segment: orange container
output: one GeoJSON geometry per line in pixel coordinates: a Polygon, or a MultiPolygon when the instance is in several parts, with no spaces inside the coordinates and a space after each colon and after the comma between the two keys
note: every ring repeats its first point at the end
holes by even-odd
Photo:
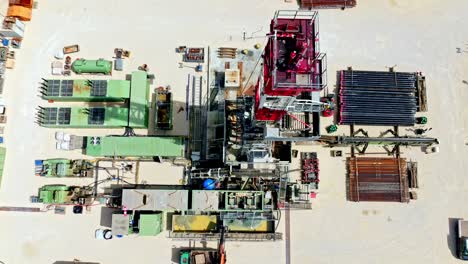
{"type": "Polygon", "coordinates": [[[30,10],[33,6],[33,0],[9,0],[9,6],[16,6],[14,5],[22,6],[28,8],[30,8],[30,10]]]}
{"type": "Polygon", "coordinates": [[[25,7],[17,5],[14,5],[9,7],[7,12],[7,16],[10,16],[15,17],[22,21],[30,21],[31,19],[32,13],[32,9],[30,8],[25,7]]]}

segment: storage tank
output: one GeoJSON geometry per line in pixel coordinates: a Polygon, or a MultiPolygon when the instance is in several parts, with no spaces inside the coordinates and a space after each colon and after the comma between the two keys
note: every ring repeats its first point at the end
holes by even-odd
{"type": "Polygon", "coordinates": [[[78,74],[87,73],[99,73],[108,75],[111,74],[112,70],[112,62],[107,60],[101,59],[95,60],[77,59],[72,63],[71,68],[74,72],[78,74]]]}

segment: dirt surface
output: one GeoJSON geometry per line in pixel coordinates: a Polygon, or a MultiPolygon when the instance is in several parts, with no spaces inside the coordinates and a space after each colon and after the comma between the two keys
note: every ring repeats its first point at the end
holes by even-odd
{"type": "MultiPolygon", "coordinates": [[[[315,146],[295,146],[299,151],[315,151],[319,152],[321,180],[319,193],[311,211],[294,211],[291,215],[291,263],[369,263],[459,263],[455,256],[455,218],[468,218],[468,185],[467,170],[468,111],[465,105],[468,99],[468,20],[466,13],[468,2],[464,0],[360,0],[355,9],[320,11],[320,27],[321,49],[328,54],[328,81],[330,90],[334,87],[336,71],[352,65],[354,69],[382,70],[395,65],[397,71],[422,71],[427,77],[430,135],[440,139],[440,153],[428,156],[417,149],[403,149],[404,156],[419,161],[419,181],[418,200],[407,204],[385,203],[354,203],[346,201],[345,170],[344,158],[330,158],[329,150],[315,146]]],[[[112,79],[120,79],[145,62],[156,76],[154,87],[171,84],[176,101],[184,105],[187,74],[195,74],[191,68],[178,69],[179,55],[173,52],[176,46],[217,46],[226,45],[251,49],[255,43],[265,41],[263,36],[276,9],[297,9],[296,4],[275,0],[246,0],[228,1],[206,0],[181,2],[153,0],[125,1],[58,0],[41,0],[27,28],[22,48],[17,51],[16,68],[7,72],[4,93],[8,109],[8,123],[4,135],[8,152],[0,194],[0,206],[29,206],[29,196],[37,193],[38,186],[55,183],[72,184],[88,184],[87,179],[45,179],[33,176],[33,159],[60,157],[83,157],[79,152],[61,152],[54,150],[53,129],[40,128],[34,122],[35,107],[48,104],[38,97],[38,83],[42,77],[50,77],[50,64],[55,53],[65,45],[79,44],[82,51],[71,58],[112,58],[114,48],[121,47],[132,51],[132,57],[126,60],[123,73],[114,72],[112,79]],[[242,41],[243,31],[254,38],[242,41]]],[[[101,209],[96,207],[81,215],[74,215],[68,207],[66,216],[52,213],[15,213],[0,212],[0,260],[7,264],[50,264],[56,261],[77,259],[105,264],[136,263],[170,263],[177,260],[177,247],[188,246],[189,242],[177,242],[167,239],[165,234],[150,238],[129,237],[107,241],[94,239],[94,230],[99,228],[101,209]]],[[[284,241],[263,243],[227,242],[228,263],[285,263],[284,241]]],[[[141,170],[143,180],[179,183],[181,169],[164,164],[155,168],[149,165],[141,170]]],[[[70,130],[73,134],[86,135],[118,134],[122,130],[70,130]]],[[[185,112],[176,116],[174,134],[186,134],[185,112]]],[[[348,133],[347,127],[340,127],[337,133],[348,133]]],[[[6,8],[6,0],[0,0],[2,11],[6,8]]]]}

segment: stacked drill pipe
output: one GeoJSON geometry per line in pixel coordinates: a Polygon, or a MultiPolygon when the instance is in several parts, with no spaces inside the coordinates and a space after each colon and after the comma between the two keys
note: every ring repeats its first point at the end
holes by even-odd
{"type": "Polygon", "coordinates": [[[342,9],[355,7],[356,5],[356,0],[299,0],[301,9],[302,8],[313,9],[327,9],[340,8],[342,9]]]}
{"type": "Polygon", "coordinates": [[[362,201],[391,202],[409,202],[409,195],[407,175],[406,160],[402,158],[347,158],[348,182],[348,200],[357,202],[362,201]]]}
{"type": "Polygon", "coordinates": [[[417,79],[417,73],[386,72],[345,70],[338,73],[339,85],[339,124],[350,125],[403,126],[413,126],[415,123],[415,116],[417,109],[416,87],[417,79]]]}

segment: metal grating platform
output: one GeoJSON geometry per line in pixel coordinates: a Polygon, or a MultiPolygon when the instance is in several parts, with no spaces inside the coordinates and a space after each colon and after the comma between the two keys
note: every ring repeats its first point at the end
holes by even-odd
{"type": "Polygon", "coordinates": [[[91,96],[106,96],[107,94],[107,81],[105,80],[93,80],[95,81],[91,81],[91,96]]]}
{"type": "Polygon", "coordinates": [[[58,110],[58,116],[57,123],[60,125],[68,125],[70,124],[71,114],[71,108],[61,108],[59,109],[58,110]]]}
{"type": "Polygon", "coordinates": [[[47,92],[47,96],[59,96],[60,92],[60,85],[61,81],[59,80],[48,80],[47,83],[48,86],[46,92],[47,92]]]}
{"type": "Polygon", "coordinates": [[[60,90],[60,96],[68,97],[73,95],[73,80],[62,80],[60,90]]]}
{"type": "Polygon", "coordinates": [[[54,125],[57,123],[57,119],[58,109],[56,108],[45,108],[43,111],[44,116],[43,117],[41,121],[43,124],[48,125],[54,125]]]}
{"type": "Polygon", "coordinates": [[[105,109],[103,108],[91,108],[89,112],[88,123],[88,124],[93,125],[102,125],[104,124],[105,116],[105,109]]]}
{"type": "MultiPolygon", "coordinates": [[[[282,233],[225,233],[225,241],[274,241],[283,239],[282,233]]],[[[169,238],[176,240],[203,240],[208,241],[219,240],[221,234],[217,233],[201,233],[181,232],[177,232],[169,231],[169,238]]]]}

